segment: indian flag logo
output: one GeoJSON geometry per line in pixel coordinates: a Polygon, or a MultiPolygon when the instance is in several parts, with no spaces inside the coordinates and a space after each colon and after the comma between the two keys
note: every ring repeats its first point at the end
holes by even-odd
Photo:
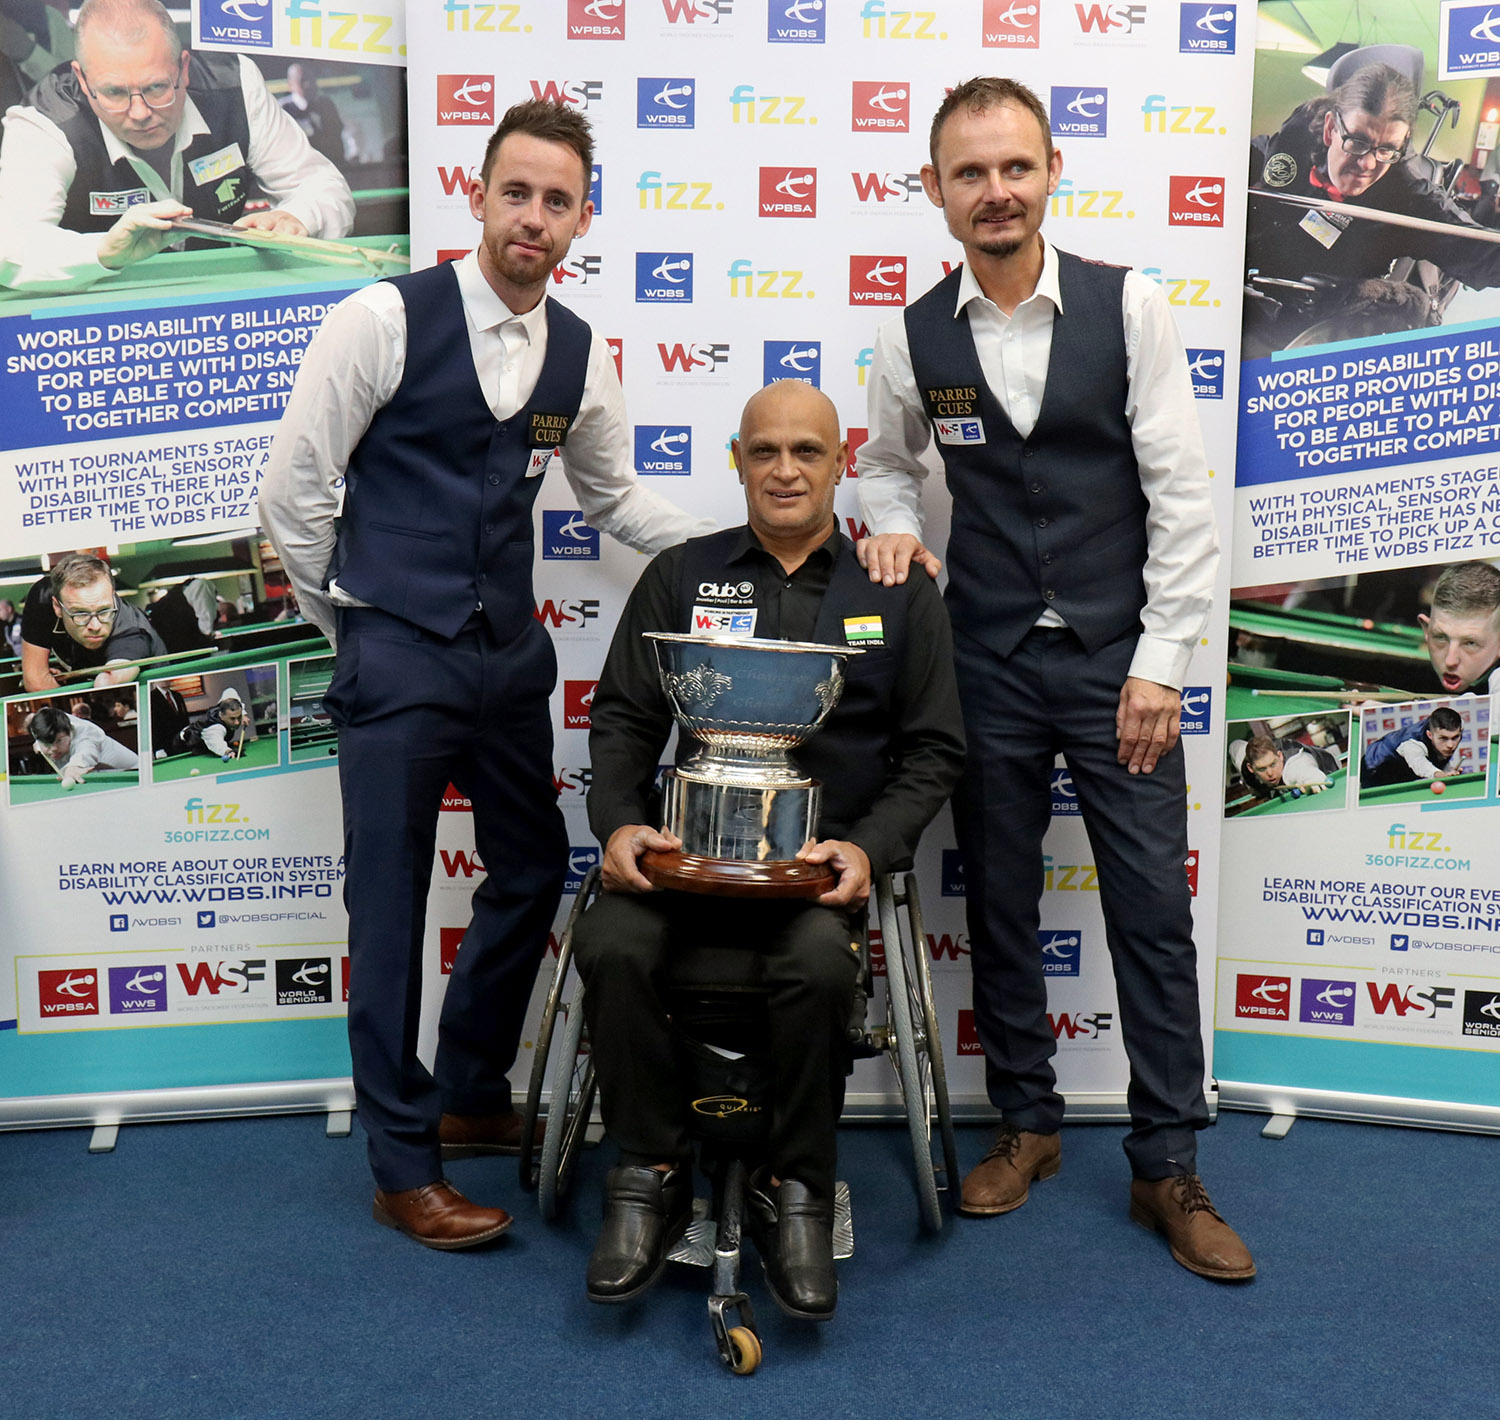
{"type": "Polygon", "coordinates": [[[857,644],[865,642],[879,642],[883,640],[883,626],[880,616],[858,616],[844,619],[844,631],[847,644],[857,644]]]}

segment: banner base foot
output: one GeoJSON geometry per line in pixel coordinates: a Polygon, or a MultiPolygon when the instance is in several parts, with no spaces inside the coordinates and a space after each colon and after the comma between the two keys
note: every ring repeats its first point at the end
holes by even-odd
{"type": "Polygon", "coordinates": [[[1289,1114],[1275,1114],[1268,1121],[1261,1131],[1261,1137],[1273,1140],[1280,1140],[1285,1138],[1296,1120],[1296,1116],[1289,1114]]]}

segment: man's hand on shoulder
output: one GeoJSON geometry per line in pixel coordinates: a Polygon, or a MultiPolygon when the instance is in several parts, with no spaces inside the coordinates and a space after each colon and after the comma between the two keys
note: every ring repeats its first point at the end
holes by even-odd
{"type": "Polygon", "coordinates": [[[602,886],[607,892],[646,893],[657,890],[640,871],[637,860],[647,851],[670,851],[682,848],[681,840],[664,829],[656,830],[641,824],[622,825],[612,833],[605,847],[602,865],[602,886]]]}
{"type": "Polygon", "coordinates": [[[838,840],[825,840],[805,845],[796,856],[799,861],[830,866],[840,875],[835,888],[816,899],[822,905],[832,907],[862,906],[868,900],[871,884],[871,867],[867,854],[855,843],[838,840]]]}
{"type": "Polygon", "coordinates": [[[272,209],[267,211],[248,214],[238,219],[234,224],[236,228],[261,230],[280,235],[297,237],[308,236],[308,230],[304,223],[293,214],[281,209],[272,209]]]}
{"type": "Polygon", "coordinates": [[[117,270],[154,255],[176,238],[169,222],[175,219],[193,216],[191,209],[172,198],[151,203],[132,206],[103,234],[96,250],[96,259],[101,266],[117,270]]]}
{"type": "Polygon", "coordinates": [[[1179,739],[1181,698],[1177,690],[1143,679],[1128,677],[1122,689],[1116,716],[1116,728],[1119,745],[1116,759],[1132,773],[1152,773],[1161,755],[1171,751],[1179,739]]]}
{"type": "Polygon", "coordinates": [[[905,582],[911,564],[915,563],[923,567],[931,578],[937,578],[942,562],[912,534],[883,534],[860,539],[856,545],[856,554],[861,565],[868,570],[871,581],[889,586],[899,585],[905,582]]]}

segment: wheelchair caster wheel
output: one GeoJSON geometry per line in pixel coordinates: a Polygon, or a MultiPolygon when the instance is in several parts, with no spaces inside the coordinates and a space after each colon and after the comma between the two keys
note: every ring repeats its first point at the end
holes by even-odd
{"type": "Polygon", "coordinates": [[[763,1358],[761,1343],[755,1332],[746,1327],[738,1326],[729,1329],[727,1334],[731,1355],[728,1362],[733,1373],[740,1375],[749,1375],[757,1369],[763,1358]]]}

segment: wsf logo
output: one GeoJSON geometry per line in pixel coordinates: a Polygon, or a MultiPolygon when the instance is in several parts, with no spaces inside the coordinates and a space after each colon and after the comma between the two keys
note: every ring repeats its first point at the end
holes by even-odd
{"type": "Polygon", "coordinates": [[[1041,953],[1044,975],[1078,977],[1081,973],[1081,932],[1076,929],[1043,929],[1038,931],[1038,941],[1041,953]]]}
{"type": "Polygon", "coordinates": [[[232,45],[237,48],[247,46],[270,48],[272,44],[272,24],[270,0],[200,0],[198,11],[200,43],[208,47],[232,45]]]}
{"type": "Polygon", "coordinates": [[[1052,813],[1053,817],[1078,815],[1081,811],[1071,774],[1067,766],[1053,768],[1051,786],[1052,813]]]}
{"type": "Polygon", "coordinates": [[[641,303],[690,303],[693,298],[693,255],[686,252],[637,252],[636,257],[636,302],[641,303]]]}
{"type": "Polygon", "coordinates": [[[637,124],[639,128],[667,128],[692,129],[695,125],[695,81],[690,78],[642,78],[637,80],[637,124]]]}
{"type": "Polygon", "coordinates": [[[635,469],[640,474],[686,475],[691,473],[691,426],[636,425],[634,438],[635,469]]]}
{"type": "Polygon", "coordinates": [[[768,42],[821,44],[825,42],[827,0],[768,0],[768,42]]]}
{"type": "Polygon", "coordinates": [[[1146,19],[1146,6],[1142,4],[1123,4],[1075,3],[1074,7],[1080,31],[1085,34],[1096,32],[1107,36],[1130,35],[1144,26],[1146,19]]]}
{"type": "Polygon", "coordinates": [[[565,510],[544,510],[542,516],[543,531],[542,556],[544,560],[600,560],[600,536],[598,531],[587,525],[580,512],[565,510]]]}
{"type": "Polygon", "coordinates": [[[821,365],[821,343],[816,341],[784,341],[766,340],[764,344],[763,383],[769,384],[777,380],[791,379],[800,380],[816,387],[820,385],[821,365]]]}
{"type": "Polygon", "coordinates": [[[1180,5],[1179,53],[1203,53],[1234,54],[1236,34],[1236,5],[1221,3],[1184,3],[1180,5]]]}
{"type": "Polygon", "coordinates": [[[1212,688],[1205,686],[1188,686],[1183,689],[1181,696],[1180,729],[1183,734],[1208,734],[1212,702],[1212,688]]]}
{"type": "Polygon", "coordinates": [[[1059,137],[1107,137],[1107,90],[1099,87],[1052,86],[1051,91],[1050,120],[1053,135],[1059,137]]]}
{"type": "Polygon", "coordinates": [[[1442,58],[1440,77],[1444,79],[1500,74],[1500,4],[1450,5],[1442,8],[1439,52],[1442,58]]]}
{"type": "Polygon", "coordinates": [[[1187,348],[1186,353],[1195,399],[1222,399],[1224,394],[1225,356],[1222,349],[1187,348]]]}
{"type": "Polygon", "coordinates": [[[129,930],[129,923],[128,914],[109,914],[109,928],[111,932],[123,932],[129,930]]]}

